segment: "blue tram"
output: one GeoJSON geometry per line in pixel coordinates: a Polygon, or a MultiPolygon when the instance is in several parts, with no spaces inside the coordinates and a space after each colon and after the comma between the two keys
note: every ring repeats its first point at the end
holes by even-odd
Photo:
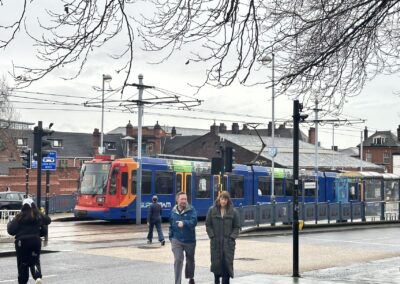
{"type": "MultiPolygon", "coordinates": [[[[186,192],[190,203],[196,208],[199,216],[205,216],[208,209],[217,197],[220,182],[224,190],[229,191],[235,206],[242,206],[260,204],[272,202],[292,202],[294,183],[291,169],[274,168],[274,193],[271,184],[271,167],[252,166],[235,164],[232,173],[225,174],[221,181],[221,176],[211,174],[211,163],[207,161],[185,160],[143,157],[142,162],[142,174],[141,197],[142,218],[147,218],[147,208],[151,201],[153,195],[157,195],[159,201],[163,207],[163,217],[168,217],[175,202],[175,194],[180,191],[186,192]]],[[[76,206],[74,211],[76,217],[82,217],[109,220],[127,220],[136,218],[136,188],[138,163],[132,158],[117,159],[113,160],[110,156],[98,155],[92,160],[84,163],[81,170],[76,206]]],[[[380,192],[387,192],[386,196],[398,200],[399,194],[399,176],[386,176],[386,183],[383,175],[374,173],[347,173],[319,172],[317,178],[313,171],[300,171],[299,186],[299,202],[342,202],[375,200],[380,192]],[[382,191],[378,190],[378,184],[382,185],[382,191]],[[388,190],[384,191],[385,184],[388,190]]]]}

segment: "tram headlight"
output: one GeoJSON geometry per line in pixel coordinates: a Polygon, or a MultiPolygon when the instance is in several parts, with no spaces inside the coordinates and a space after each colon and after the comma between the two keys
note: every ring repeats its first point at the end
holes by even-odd
{"type": "Polygon", "coordinates": [[[105,197],[103,196],[97,196],[96,198],[96,202],[99,204],[103,204],[105,201],[105,197]]]}

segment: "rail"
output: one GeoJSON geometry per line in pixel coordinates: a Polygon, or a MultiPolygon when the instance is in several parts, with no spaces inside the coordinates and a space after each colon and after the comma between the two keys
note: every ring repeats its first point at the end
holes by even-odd
{"type": "MultiPolygon", "coordinates": [[[[343,222],[361,222],[372,221],[395,220],[400,220],[400,201],[369,201],[367,202],[331,203],[330,202],[312,203],[299,203],[300,208],[299,219],[305,222],[312,222],[316,224],[320,223],[343,222]]],[[[240,218],[240,222],[241,228],[246,227],[256,227],[262,225],[268,225],[291,224],[293,220],[293,202],[287,202],[285,203],[266,203],[262,204],[238,207],[240,218]]]]}
{"type": "Polygon", "coordinates": [[[1,239],[8,238],[12,238],[7,232],[7,224],[10,218],[16,217],[15,216],[16,214],[20,212],[20,210],[0,210],[0,237],[1,239]]]}

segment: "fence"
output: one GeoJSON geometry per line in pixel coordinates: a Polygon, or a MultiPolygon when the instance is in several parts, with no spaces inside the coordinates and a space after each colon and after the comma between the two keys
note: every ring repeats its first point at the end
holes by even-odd
{"type": "MultiPolygon", "coordinates": [[[[361,202],[339,203],[331,203],[327,202],[319,203],[299,203],[299,219],[305,221],[329,223],[334,222],[362,222],[380,220],[400,220],[399,201],[386,202],[382,201],[374,202],[361,202]]],[[[242,206],[238,208],[240,216],[240,221],[241,227],[253,227],[261,225],[286,224],[292,223],[293,219],[293,203],[266,203],[256,205],[246,206],[242,206]]]]}
{"type": "MultiPolygon", "coordinates": [[[[55,195],[49,197],[49,214],[69,212],[72,212],[75,206],[76,199],[74,195],[55,195]]],[[[6,238],[10,238],[7,232],[7,224],[10,217],[14,217],[21,210],[0,210],[0,238],[2,239],[6,238]]],[[[43,198],[41,202],[42,207],[45,208],[45,199],[43,198]]]]}
{"type": "Polygon", "coordinates": [[[8,235],[7,230],[7,224],[9,219],[15,217],[16,214],[20,212],[20,210],[0,210],[0,238],[10,238],[12,237],[8,235]]]}

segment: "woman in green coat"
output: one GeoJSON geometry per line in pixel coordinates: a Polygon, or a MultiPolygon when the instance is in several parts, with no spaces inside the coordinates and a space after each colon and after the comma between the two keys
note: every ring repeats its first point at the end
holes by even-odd
{"type": "Polygon", "coordinates": [[[220,279],[222,276],[222,284],[228,284],[231,277],[234,278],[234,273],[233,264],[236,241],[235,241],[239,234],[240,225],[239,222],[239,215],[237,211],[233,206],[229,193],[226,191],[222,191],[219,195],[214,204],[208,211],[206,222],[206,230],[210,240],[211,264],[211,270],[214,274],[215,279],[215,283],[220,283],[220,279]]]}

